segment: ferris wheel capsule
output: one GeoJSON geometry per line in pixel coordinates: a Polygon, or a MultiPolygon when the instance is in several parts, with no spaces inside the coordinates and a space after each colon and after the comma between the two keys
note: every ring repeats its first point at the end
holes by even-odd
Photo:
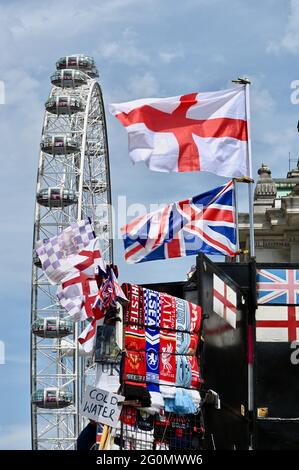
{"type": "Polygon", "coordinates": [[[83,105],[80,99],[75,97],[69,96],[56,96],[49,98],[45,104],[45,109],[50,113],[58,115],[64,115],[66,114],[71,115],[83,110],[83,105]]]}
{"type": "Polygon", "coordinates": [[[57,208],[71,205],[77,203],[78,197],[77,193],[72,190],[62,188],[48,187],[50,188],[45,188],[38,191],[37,196],[37,202],[41,205],[47,207],[52,207],[57,208]]]}
{"type": "Polygon", "coordinates": [[[56,67],[58,70],[67,69],[78,69],[83,71],[93,78],[98,77],[98,72],[93,58],[89,56],[82,54],[73,54],[75,55],[65,56],[60,58],[56,63],[56,67]]]}
{"type": "Polygon", "coordinates": [[[54,73],[51,77],[51,83],[57,87],[68,88],[75,88],[86,84],[89,78],[89,76],[83,72],[79,70],[71,69],[62,69],[64,70],[59,70],[54,73]]]}
{"type": "Polygon", "coordinates": [[[73,401],[72,395],[70,392],[54,387],[49,388],[39,389],[32,394],[32,403],[40,408],[63,408],[71,405],[73,401]]]}
{"type": "Polygon", "coordinates": [[[39,318],[33,323],[32,328],[32,332],[37,336],[44,338],[61,338],[70,335],[73,331],[73,323],[64,319],[57,317],[46,317],[44,318],[39,318]]]}
{"type": "Polygon", "coordinates": [[[51,154],[68,154],[78,152],[80,149],[80,144],[75,138],[71,137],[58,135],[50,136],[44,135],[40,145],[43,152],[51,154]]]}

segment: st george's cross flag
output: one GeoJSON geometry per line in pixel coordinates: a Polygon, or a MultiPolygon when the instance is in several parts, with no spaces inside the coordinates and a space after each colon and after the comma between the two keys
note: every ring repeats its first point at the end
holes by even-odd
{"type": "Polygon", "coordinates": [[[91,353],[95,347],[96,337],[97,326],[102,325],[104,322],[104,316],[100,319],[92,318],[92,321],[88,323],[86,327],[79,336],[78,340],[82,347],[86,354],[87,353],[91,353]]]}
{"type": "Polygon", "coordinates": [[[214,274],[213,277],[213,308],[214,312],[225,320],[229,324],[235,329],[237,322],[237,295],[236,291],[229,286],[221,278],[214,274]]]}
{"type": "Polygon", "coordinates": [[[99,290],[97,282],[95,278],[90,278],[83,272],[79,272],[68,277],[63,280],[57,291],[57,297],[61,305],[68,313],[68,319],[75,321],[83,321],[90,317],[94,316],[94,305],[99,290]]]}
{"type": "Polygon", "coordinates": [[[218,175],[232,178],[250,176],[248,154],[248,136],[245,100],[245,86],[238,86],[234,88],[213,92],[201,92],[166,98],[148,98],[110,105],[109,110],[122,124],[128,132],[130,157],[134,163],[143,161],[151,170],[165,172],[208,171],[218,175]]]}
{"type": "Polygon", "coordinates": [[[134,263],[193,255],[202,252],[207,254],[235,256],[237,252],[233,181],[192,198],[166,205],[164,208],[136,218],[121,229],[123,237],[125,250],[125,258],[127,262],[134,263]]]}
{"type": "Polygon", "coordinates": [[[81,345],[86,354],[92,352],[95,346],[96,340],[97,326],[100,326],[104,324],[105,316],[105,310],[98,308],[93,309],[93,316],[87,320],[87,325],[78,338],[78,341],[81,345]]]}
{"type": "Polygon", "coordinates": [[[291,342],[299,340],[299,307],[295,305],[292,306],[288,305],[275,305],[270,304],[268,305],[259,305],[256,311],[256,338],[257,342],[291,342]]]}

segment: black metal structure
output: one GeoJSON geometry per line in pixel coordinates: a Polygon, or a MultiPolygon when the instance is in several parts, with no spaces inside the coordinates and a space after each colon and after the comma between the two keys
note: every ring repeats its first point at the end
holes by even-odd
{"type": "MultiPolygon", "coordinates": [[[[299,270],[299,264],[256,264],[254,260],[247,263],[214,263],[204,255],[199,255],[197,259],[197,270],[187,282],[152,284],[147,287],[183,298],[202,306],[203,320],[201,362],[201,375],[204,381],[202,389],[203,397],[208,389],[214,390],[220,397],[220,408],[208,404],[204,407],[205,423],[205,437],[204,444],[206,449],[216,449],[297,450],[299,445],[299,342],[288,339],[280,341],[256,337],[257,295],[257,284],[256,280],[257,270],[274,269],[299,270]],[[224,283],[235,291],[237,296],[237,327],[233,328],[213,310],[213,275],[218,276],[224,283]]],[[[284,308],[293,307],[293,333],[297,339],[296,327],[299,327],[299,304],[295,301],[291,304],[281,302],[264,306],[265,318],[273,307],[281,311],[284,308]]]]}
{"type": "MultiPolygon", "coordinates": [[[[299,356],[296,350],[299,346],[294,336],[293,341],[289,338],[284,341],[255,341],[255,360],[254,364],[255,374],[255,394],[256,404],[254,418],[254,444],[256,449],[283,450],[299,450],[299,404],[298,400],[299,388],[299,360],[292,361],[292,354],[295,353],[294,359],[299,356]]],[[[296,322],[296,295],[293,303],[275,302],[263,305],[266,312],[274,309],[281,314],[282,309],[293,309],[293,322],[296,322]]],[[[257,263],[256,270],[265,269],[299,270],[299,264],[282,263],[263,264],[257,263]]]]}
{"type": "Polygon", "coordinates": [[[247,342],[249,318],[248,305],[248,293],[219,267],[203,255],[199,255],[197,261],[198,302],[202,306],[203,320],[203,330],[204,344],[202,350],[202,374],[204,381],[204,389],[211,389],[219,395],[220,401],[218,410],[215,406],[205,406],[206,435],[205,444],[207,449],[248,449],[250,416],[248,399],[248,347],[247,342]],[[214,292],[213,279],[215,275],[219,278],[236,293],[237,304],[236,321],[236,328],[232,327],[227,321],[216,313],[213,309],[214,292]]]}
{"type": "MultiPolygon", "coordinates": [[[[218,263],[217,267],[237,283],[239,283],[242,289],[247,295],[247,302],[248,326],[252,325],[253,339],[252,349],[253,371],[253,382],[252,386],[253,400],[253,411],[247,415],[250,421],[248,440],[247,448],[251,447],[257,450],[294,450],[299,448],[299,405],[297,400],[299,389],[299,359],[296,362],[298,343],[289,341],[263,341],[256,337],[256,320],[258,309],[256,292],[257,284],[256,280],[257,270],[266,269],[299,270],[299,264],[257,263],[253,261],[249,263],[218,263]],[[290,361],[293,353],[295,361],[290,361]]],[[[289,304],[281,302],[263,306],[267,319],[270,309],[274,308],[279,310],[292,306],[296,308],[297,303],[289,304]]],[[[209,373],[210,368],[215,364],[214,375],[221,378],[222,370],[215,361],[206,357],[206,369],[205,373],[209,373]]],[[[227,352],[224,347],[222,351],[223,363],[226,363],[227,352]]],[[[233,422],[229,421],[226,427],[232,429],[233,422]]],[[[200,278],[200,256],[197,273],[200,278]]],[[[209,427],[208,415],[206,415],[206,426],[209,427]]],[[[238,382],[234,381],[231,385],[236,388],[238,382]]],[[[246,348],[250,348],[245,336],[246,348]]],[[[216,391],[221,394],[221,388],[216,391]]],[[[225,419],[221,423],[222,427],[225,419]]],[[[221,442],[221,446],[226,443],[221,442]]]]}

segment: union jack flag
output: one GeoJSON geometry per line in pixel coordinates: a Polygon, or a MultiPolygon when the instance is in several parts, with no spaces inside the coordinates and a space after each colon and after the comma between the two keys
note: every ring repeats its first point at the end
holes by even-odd
{"type": "Polygon", "coordinates": [[[233,181],[229,183],[192,198],[170,204],[159,210],[137,218],[121,229],[123,235],[125,250],[125,258],[127,262],[132,263],[194,255],[200,252],[211,254],[234,256],[237,252],[236,241],[236,232],[234,206],[234,192],[233,181]]]}
{"type": "Polygon", "coordinates": [[[299,304],[299,270],[293,269],[261,269],[257,271],[257,290],[258,304],[294,305],[299,304]]]}
{"type": "Polygon", "coordinates": [[[124,303],[127,303],[128,301],[118,281],[112,266],[106,266],[106,270],[105,274],[100,268],[100,274],[103,273],[103,277],[102,282],[95,300],[95,305],[97,305],[101,308],[106,309],[111,308],[115,308],[117,305],[117,301],[124,303]]]}

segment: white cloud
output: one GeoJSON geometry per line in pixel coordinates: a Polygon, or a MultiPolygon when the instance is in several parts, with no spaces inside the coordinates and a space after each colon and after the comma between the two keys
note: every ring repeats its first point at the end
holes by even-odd
{"type": "Polygon", "coordinates": [[[269,90],[261,87],[258,83],[255,83],[252,90],[251,97],[251,106],[254,110],[255,114],[263,113],[269,113],[269,115],[272,113],[276,105],[275,101],[271,94],[269,90]]]}
{"type": "Polygon", "coordinates": [[[157,80],[151,72],[145,72],[144,74],[131,77],[129,82],[128,89],[131,93],[132,97],[131,99],[135,99],[145,97],[154,97],[159,95],[159,84],[157,80]]]}
{"type": "Polygon", "coordinates": [[[252,81],[251,92],[251,131],[253,147],[253,170],[255,172],[262,162],[267,163],[275,176],[284,176],[287,170],[287,158],[288,152],[295,148],[298,135],[295,130],[295,125],[292,127],[292,119],[289,113],[285,113],[281,108],[281,102],[274,96],[271,88],[271,84],[263,74],[250,77],[252,81]]]}
{"type": "MultiPolygon", "coordinates": [[[[51,34],[54,40],[62,36],[65,38],[74,37],[81,32],[86,31],[90,28],[96,25],[100,30],[102,24],[109,23],[122,23],[125,18],[132,19],[138,16],[142,15],[142,11],[138,8],[139,0],[112,0],[99,2],[95,0],[88,1],[88,8],[85,8],[85,2],[81,1],[65,0],[53,0],[44,2],[31,1],[5,8],[5,12],[13,11],[17,20],[13,25],[11,29],[15,37],[21,39],[25,37],[32,37],[36,35],[46,35],[51,34]]],[[[144,8],[151,2],[144,0],[144,8]]]]}
{"type": "Polygon", "coordinates": [[[131,28],[126,28],[122,35],[120,39],[109,42],[103,41],[103,43],[99,45],[96,51],[100,57],[117,63],[121,63],[132,66],[136,66],[138,64],[146,64],[150,62],[150,58],[148,54],[143,51],[141,47],[138,47],[138,42],[140,43],[138,36],[131,28]]]}
{"type": "Polygon", "coordinates": [[[264,143],[268,145],[271,149],[271,155],[274,164],[281,168],[281,160],[276,160],[279,159],[284,158],[287,163],[287,158],[288,150],[294,147],[298,139],[297,134],[293,128],[287,127],[285,128],[281,128],[279,132],[276,131],[276,129],[272,130],[268,130],[263,133],[263,139],[264,143]]]}
{"type": "Polygon", "coordinates": [[[30,425],[26,424],[15,424],[11,425],[5,425],[0,426],[0,450],[27,450],[31,449],[31,429],[30,425]]]}
{"type": "Polygon", "coordinates": [[[285,35],[278,41],[271,41],[267,48],[267,52],[272,53],[270,52],[278,53],[281,49],[292,53],[299,53],[299,4],[298,0],[290,0],[288,20],[285,35]]]}
{"type": "Polygon", "coordinates": [[[174,61],[175,60],[184,58],[184,52],[182,47],[181,45],[174,49],[162,50],[159,52],[159,56],[161,61],[167,64],[174,61]]]}

